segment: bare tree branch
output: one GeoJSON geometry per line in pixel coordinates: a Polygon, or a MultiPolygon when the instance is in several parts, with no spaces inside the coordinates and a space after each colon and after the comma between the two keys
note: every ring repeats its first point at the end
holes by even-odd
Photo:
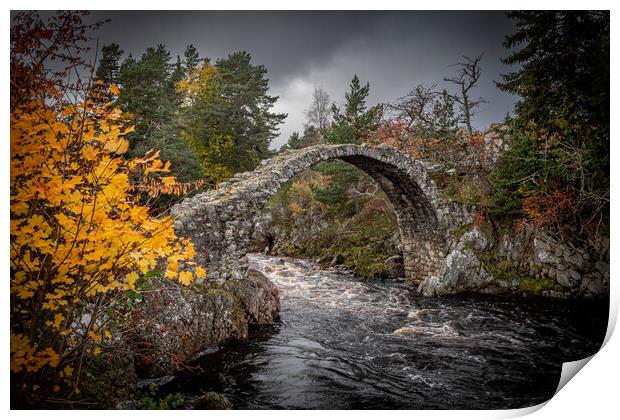
{"type": "Polygon", "coordinates": [[[472,119],[475,114],[475,108],[488,101],[481,97],[472,100],[470,90],[476,86],[481,74],[480,62],[483,56],[482,53],[476,57],[472,58],[463,55],[464,61],[454,64],[458,69],[456,77],[446,78],[443,80],[457,85],[460,91],[457,95],[450,95],[457,104],[458,102],[461,112],[461,120],[466,126],[469,136],[473,137],[472,119]]]}

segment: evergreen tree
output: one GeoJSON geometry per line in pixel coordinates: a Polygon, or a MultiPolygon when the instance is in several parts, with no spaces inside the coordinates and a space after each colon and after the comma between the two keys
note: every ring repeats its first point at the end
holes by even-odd
{"type": "Polygon", "coordinates": [[[553,189],[565,191],[575,196],[575,209],[586,219],[601,219],[608,212],[609,198],[609,11],[521,11],[508,14],[516,21],[516,32],[505,39],[505,47],[513,50],[503,61],[507,64],[521,66],[518,70],[504,75],[498,87],[522,97],[516,106],[515,129],[511,146],[498,171],[506,176],[497,181],[498,194],[504,197],[521,197],[523,192],[545,196],[553,189]]]}
{"type": "MultiPolygon", "coordinates": [[[[328,142],[343,144],[347,143],[360,144],[365,140],[369,132],[377,128],[382,115],[382,105],[378,105],[368,108],[366,102],[369,92],[369,82],[362,86],[356,74],[350,83],[350,91],[345,94],[345,103],[343,109],[334,104],[332,105],[333,123],[327,131],[325,137],[328,142]]],[[[313,187],[317,200],[331,206],[348,205],[351,201],[350,193],[355,185],[364,175],[360,170],[347,163],[338,160],[331,162],[325,162],[316,166],[315,170],[329,177],[330,183],[324,187],[313,187]]]]}
{"type": "Polygon", "coordinates": [[[171,57],[169,51],[163,45],[159,45],[155,48],[148,48],[138,61],[130,55],[121,66],[119,74],[119,81],[122,87],[119,102],[121,109],[132,114],[135,125],[135,132],[131,134],[129,156],[140,155],[150,149],[161,150],[161,157],[165,160],[170,160],[173,170],[179,179],[185,181],[193,179],[200,176],[197,159],[193,150],[180,136],[180,129],[178,123],[178,111],[179,97],[176,91],[176,85],[179,74],[178,59],[176,67],[170,64],[171,57]]]}
{"type": "Polygon", "coordinates": [[[118,75],[120,66],[119,63],[123,53],[123,51],[117,43],[113,43],[108,45],[103,46],[101,50],[101,57],[96,73],[96,78],[106,83],[118,83],[118,75]]]}
{"type": "Polygon", "coordinates": [[[170,79],[171,71],[170,54],[163,45],[159,45],[155,48],[148,48],[141,58],[137,61],[130,57],[123,63],[119,76],[119,81],[122,86],[120,101],[122,109],[134,115],[136,126],[136,135],[143,138],[149,138],[162,124],[168,124],[173,118],[175,111],[175,103],[174,99],[175,91],[174,86],[170,79]]]}
{"type": "Polygon", "coordinates": [[[250,170],[255,168],[261,160],[270,156],[269,146],[272,139],[278,135],[278,126],[286,119],[286,114],[277,114],[270,111],[279,98],[268,95],[269,85],[266,77],[267,71],[263,65],[251,65],[251,55],[245,51],[231,54],[225,59],[217,60],[216,67],[222,96],[225,100],[220,102],[222,109],[218,110],[228,116],[227,122],[232,130],[237,152],[233,168],[237,170],[250,170]]]}
{"type": "Polygon", "coordinates": [[[268,95],[269,86],[265,66],[251,64],[251,55],[246,52],[237,52],[224,59],[219,60],[213,66],[206,59],[201,67],[188,74],[187,79],[182,85],[186,95],[183,116],[184,135],[200,155],[205,176],[213,182],[218,182],[237,172],[252,170],[264,159],[269,157],[274,153],[269,150],[270,141],[277,136],[279,126],[287,115],[270,112],[278,97],[268,95]]]}
{"type": "Polygon", "coordinates": [[[293,132],[290,136],[286,144],[280,148],[280,152],[290,149],[300,149],[321,143],[322,137],[320,130],[315,127],[311,125],[305,128],[302,136],[297,132],[293,132]]]}
{"type": "Polygon", "coordinates": [[[175,64],[174,64],[171,76],[171,81],[174,85],[176,91],[176,84],[184,78],[186,73],[186,69],[179,55],[177,55],[177,59],[175,64]]]}
{"type": "Polygon", "coordinates": [[[198,50],[196,49],[194,45],[190,44],[186,47],[184,54],[185,62],[185,68],[188,73],[199,66],[200,62],[198,50]]]}
{"type": "Polygon", "coordinates": [[[366,104],[366,100],[369,94],[369,82],[362,86],[357,75],[355,75],[350,85],[350,91],[345,94],[345,104],[343,110],[334,103],[332,107],[333,123],[326,136],[327,140],[332,143],[352,143],[359,144],[364,140],[369,132],[377,128],[382,115],[382,105],[376,105],[368,109],[366,104]]]}
{"type": "Polygon", "coordinates": [[[519,48],[503,60],[505,64],[522,66],[516,71],[503,75],[503,81],[497,84],[501,89],[518,95],[522,98],[516,106],[517,117],[522,125],[531,121],[554,132],[563,132],[567,126],[571,129],[586,122],[601,127],[609,124],[609,12],[559,11],[521,11],[508,13],[516,21],[517,31],[505,39],[504,46],[510,49],[519,48]]]}
{"type": "Polygon", "coordinates": [[[290,135],[288,140],[287,143],[282,146],[279,151],[281,152],[284,151],[291,149],[301,149],[302,139],[299,133],[300,132],[295,131],[290,135]]]}

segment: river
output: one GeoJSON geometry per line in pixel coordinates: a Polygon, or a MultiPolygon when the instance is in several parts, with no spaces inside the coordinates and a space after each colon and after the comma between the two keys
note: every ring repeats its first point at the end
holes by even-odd
{"type": "Polygon", "coordinates": [[[431,298],[420,297],[401,280],[365,281],[346,273],[318,269],[310,261],[251,254],[251,265],[268,276],[281,292],[281,319],[275,325],[256,329],[247,342],[229,344],[201,358],[194,373],[180,376],[163,388],[167,392],[180,392],[190,397],[209,391],[221,392],[239,409],[482,409],[527,407],[548,400],[554,393],[558,383],[562,362],[589,356],[600,347],[606,330],[607,303],[521,299],[479,296],[431,298]]]}

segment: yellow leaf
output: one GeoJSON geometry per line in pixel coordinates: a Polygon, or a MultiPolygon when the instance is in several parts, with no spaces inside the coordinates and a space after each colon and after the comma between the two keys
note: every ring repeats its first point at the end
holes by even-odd
{"type": "Polygon", "coordinates": [[[54,316],[54,320],[52,321],[48,321],[47,320],[46,325],[50,326],[55,329],[59,330],[62,322],[65,318],[62,314],[58,313],[57,312],[54,316]]]}
{"type": "Polygon", "coordinates": [[[202,278],[206,278],[206,273],[205,269],[200,266],[197,266],[195,269],[195,273],[197,277],[202,278]]]}
{"type": "Polygon", "coordinates": [[[169,186],[174,185],[176,182],[176,180],[174,176],[170,176],[166,177],[162,177],[161,180],[162,181],[164,185],[169,186]]]}
{"type": "Polygon", "coordinates": [[[71,377],[72,374],[74,369],[70,366],[66,366],[63,370],[63,372],[67,377],[71,377]]]}
{"type": "Polygon", "coordinates": [[[179,282],[185,286],[187,286],[193,282],[194,278],[192,273],[188,271],[184,271],[180,273],[179,278],[179,282]]]}
{"type": "Polygon", "coordinates": [[[135,288],[135,283],[136,281],[139,277],[138,273],[134,272],[131,272],[125,276],[125,280],[126,278],[128,288],[132,290],[135,288]]]}

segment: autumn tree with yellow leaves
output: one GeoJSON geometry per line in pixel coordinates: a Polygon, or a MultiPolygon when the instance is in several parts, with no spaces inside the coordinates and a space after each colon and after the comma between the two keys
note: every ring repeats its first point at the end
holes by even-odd
{"type": "Polygon", "coordinates": [[[18,14],[11,32],[11,104],[10,127],[11,161],[10,189],[11,215],[10,243],[11,349],[12,398],[22,404],[79,394],[83,359],[98,355],[103,344],[112,337],[107,309],[129,291],[151,270],[160,269],[166,278],[187,285],[206,273],[193,262],[194,248],[189,240],[175,237],[171,217],[154,213],[140,196],[151,185],[163,190],[176,184],[174,177],[166,176],[170,165],[159,160],[159,152],[151,151],[142,157],[127,161],[122,155],[128,148],[127,133],[132,132],[111,100],[119,93],[117,87],[104,85],[84,76],[93,66],[73,58],[72,51],[84,52],[89,30],[95,26],[82,24],[82,14],[61,11],[44,23],[35,13],[18,14]],[[64,70],[51,72],[45,66],[52,56],[65,65],[64,70]],[[71,76],[75,79],[70,85],[65,81],[71,76]]]}

